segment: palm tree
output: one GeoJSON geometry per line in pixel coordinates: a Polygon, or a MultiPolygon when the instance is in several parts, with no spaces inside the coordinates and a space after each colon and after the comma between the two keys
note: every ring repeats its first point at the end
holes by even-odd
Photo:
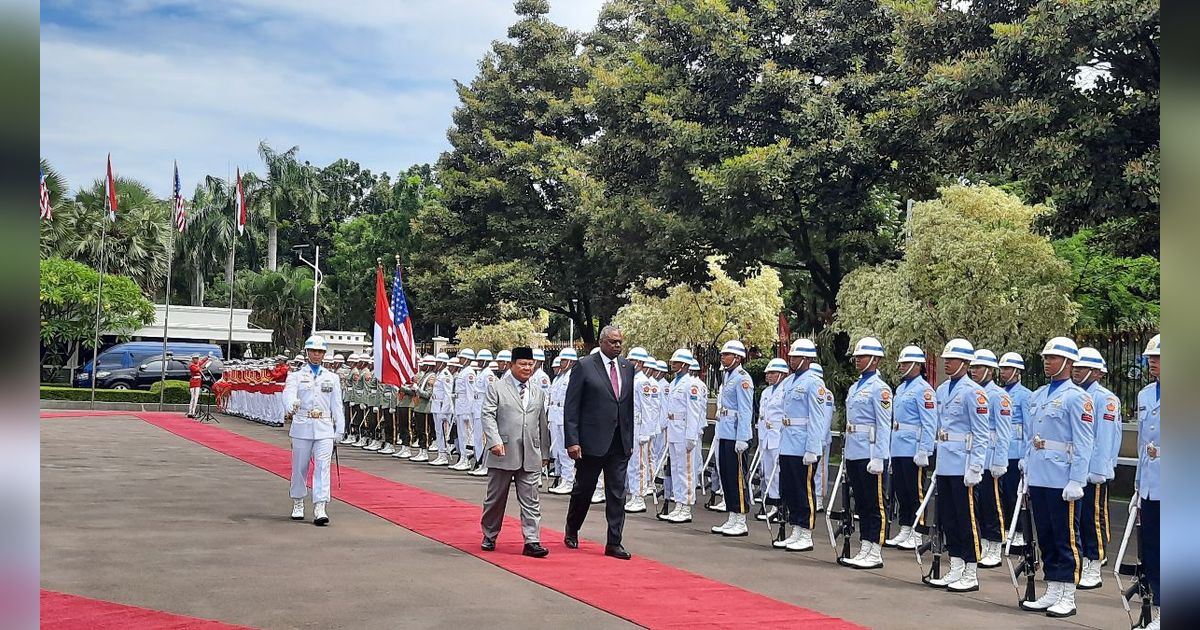
{"type": "Polygon", "coordinates": [[[259,146],[259,152],[268,170],[260,192],[260,201],[265,210],[268,231],[267,268],[272,271],[277,270],[278,226],[281,220],[301,219],[312,222],[318,221],[317,213],[320,205],[326,198],[320,186],[317,170],[306,162],[302,164],[295,159],[300,147],[294,146],[282,153],[277,153],[263,140],[259,146]]]}
{"type": "MultiPolygon", "coordinates": [[[[196,187],[190,207],[188,227],[181,238],[177,239],[180,263],[188,269],[188,282],[191,304],[197,306],[205,304],[205,295],[208,281],[224,266],[227,281],[232,276],[234,260],[232,244],[237,236],[235,208],[235,189],[232,183],[222,178],[207,176],[204,181],[196,187]]],[[[247,231],[253,234],[258,228],[261,221],[261,213],[253,211],[254,202],[259,196],[260,182],[253,173],[242,173],[243,192],[249,205],[247,231]]]]}
{"type": "Polygon", "coordinates": [[[103,272],[130,277],[147,296],[156,294],[166,273],[170,248],[172,223],[170,204],[154,196],[147,186],[135,180],[119,177],[115,181],[118,209],[116,222],[107,220],[105,210],[105,181],[99,178],[88,188],[79,190],[72,201],[62,201],[55,210],[53,221],[42,222],[40,250],[43,257],[55,256],[78,261],[96,268],[100,266],[102,241],[105,249],[103,272]]]}

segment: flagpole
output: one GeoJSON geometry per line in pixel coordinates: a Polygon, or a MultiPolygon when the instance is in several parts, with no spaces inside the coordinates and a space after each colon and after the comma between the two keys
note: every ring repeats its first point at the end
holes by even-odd
{"type": "MultiPolygon", "coordinates": [[[[100,267],[98,276],[97,295],[97,305],[93,346],[93,355],[91,375],[90,402],[91,410],[95,409],[96,377],[98,370],[98,348],[99,344],[103,277],[106,264],[106,238],[108,215],[106,211],[101,220],[102,234],[100,252],[100,267]]],[[[107,199],[107,183],[105,193],[107,199]]]]}
{"type": "Polygon", "coordinates": [[[228,334],[226,352],[226,361],[233,357],[231,349],[232,345],[233,320],[234,298],[234,280],[236,276],[236,248],[238,237],[235,233],[231,249],[230,259],[231,257],[229,284],[229,309],[228,334]]]}
{"type": "Polygon", "coordinates": [[[172,225],[170,242],[168,248],[168,261],[165,285],[165,306],[163,330],[163,343],[160,379],[160,389],[159,412],[163,412],[165,393],[165,380],[167,356],[169,325],[170,293],[172,264],[174,252],[174,220],[172,225]]]}

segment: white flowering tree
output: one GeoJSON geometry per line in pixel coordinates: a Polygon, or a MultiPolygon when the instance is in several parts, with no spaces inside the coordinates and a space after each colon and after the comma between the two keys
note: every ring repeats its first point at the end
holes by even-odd
{"type": "Polygon", "coordinates": [[[458,330],[459,347],[468,347],[477,351],[481,349],[490,349],[494,353],[500,350],[521,346],[538,347],[544,339],[542,333],[548,325],[549,313],[544,310],[539,310],[526,317],[511,303],[501,302],[498,309],[502,318],[493,323],[474,323],[467,327],[458,330]]]}
{"type": "Polygon", "coordinates": [[[1048,238],[1031,230],[1034,219],[1053,210],[1043,205],[1027,205],[1013,195],[988,185],[947,187],[940,189],[938,199],[915,205],[909,227],[911,231],[902,260],[857,269],[847,276],[838,294],[839,308],[834,325],[854,338],[867,334],[879,337],[893,358],[903,346],[911,343],[936,353],[949,338],[964,337],[978,348],[990,348],[998,354],[1007,351],[1036,353],[1047,338],[1068,333],[1076,320],[1079,306],[1071,300],[1070,265],[1057,257],[1048,238]]]}
{"type": "Polygon", "coordinates": [[[783,305],[780,292],[782,284],[777,272],[769,267],[760,267],[751,271],[741,283],[735,280],[722,267],[724,259],[718,255],[707,258],[710,281],[697,291],[684,283],[668,287],[662,297],[658,296],[667,283],[661,279],[650,279],[641,287],[632,287],[628,292],[629,303],[619,310],[612,321],[623,330],[626,347],[643,346],[654,356],[666,360],[676,348],[700,345],[718,345],[730,339],[740,339],[748,346],[768,347],[776,341],[778,317],[783,305]]]}

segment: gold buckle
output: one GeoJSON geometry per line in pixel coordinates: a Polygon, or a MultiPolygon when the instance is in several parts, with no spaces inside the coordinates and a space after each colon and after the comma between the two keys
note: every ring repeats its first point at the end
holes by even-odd
{"type": "Polygon", "coordinates": [[[317,409],[310,409],[308,416],[311,418],[321,418],[322,414],[321,410],[317,409]]]}
{"type": "Polygon", "coordinates": [[[1045,448],[1046,441],[1039,435],[1035,435],[1033,439],[1033,445],[1035,449],[1041,450],[1045,448]]]}
{"type": "Polygon", "coordinates": [[[948,433],[945,429],[940,429],[937,435],[938,441],[944,441],[942,442],[948,441],[948,433]]]}

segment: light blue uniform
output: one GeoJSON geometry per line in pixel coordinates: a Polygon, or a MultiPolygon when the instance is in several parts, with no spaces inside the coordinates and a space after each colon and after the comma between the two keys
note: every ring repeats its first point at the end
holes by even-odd
{"type": "Polygon", "coordinates": [[[1064,488],[1070,480],[1085,485],[1093,448],[1095,408],[1090,396],[1068,379],[1039,388],[1032,396],[1030,407],[1025,469],[1028,482],[1031,487],[1064,488]]]}
{"type": "Polygon", "coordinates": [[[892,424],[892,390],[875,371],[863,376],[849,388],[846,400],[846,459],[850,461],[876,458],[886,460],[891,458],[890,448],[892,424]]]}
{"type": "Polygon", "coordinates": [[[963,376],[956,380],[947,380],[940,384],[935,392],[939,413],[939,427],[936,435],[937,445],[936,476],[963,476],[968,468],[980,472],[984,469],[989,445],[989,421],[988,398],[983,388],[967,376],[963,376]]]}
{"type": "Polygon", "coordinates": [[[1006,390],[990,380],[985,387],[988,397],[989,421],[989,445],[986,467],[1008,468],[1008,456],[1012,439],[1012,425],[1013,403],[1006,390]]]}
{"type": "Polygon", "coordinates": [[[1103,476],[1107,481],[1115,478],[1115,468],[1121,442],[1122,430],[1120,404],[1118,397],[1112,392],[1097,382],[1093,382],[1085,390],[1091,397],[1095,411],[1095,433],[1093,450],[1088,473],[1103,476]]]}
{"type": "Polygon", "coordinates": [[[923,377],[919,376],[903,381],[896,387],[893,414],[894,419],[891,445],[891,457],[914,457],[919,451],[928,455],[934,454],[934,440],[938,422],[935,390],[923,377]]]}
{"type": "Polygon", "coordinates": [[[1138,393],[1138,462],[1135,485],[1141,498],[1156,501],[1161,500],[1160,491],[1160,456],[1151,457],[1146,448],[1152,443],[1160,452],[1162,448],[1161,436],[1160,383],[1156,382],[1146,386],[1138,393]]]}
{"type": "Polygon", "coordinates": [[[750,376],[743,367],[739,366],[726,372],[726,378],[719,391],[716,433],[718,439],[734,440],[749,442],[752,435],[753,399],[753,385],[750,376]]]}
{"type": "Polygon", "coordinates": [[[1005,386],[1012,403],[1011,430],[1011,437],[1008,455],[1009,460],[1018,460],[1022,458],[1027,447],[1026,442],[1028,438],[1026,424],[1029,417],[1029,406],[1032,396],[1032,392],[1020,382],[1005,386]]]}
{"type": "Polygon", "coordinates": [[[826,411],[826,391],[822,380],[809,370],[791,374],[778,384],[780,395],[774,399],[779,407],[783,425],[780,431],[780,454],[790,456],[802,456],[808,453],[820,456],[823,452],[825,435],[829,432],[826,411]]]}

